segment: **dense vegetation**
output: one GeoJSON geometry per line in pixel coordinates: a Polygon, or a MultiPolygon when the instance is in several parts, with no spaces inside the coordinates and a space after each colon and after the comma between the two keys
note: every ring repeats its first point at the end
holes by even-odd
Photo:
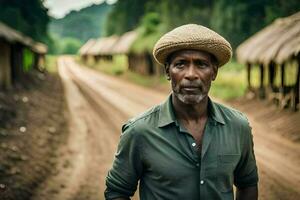
{"type": "Polygon", "coordinates": [[[104,21],[105,21],[107,13],[110,11],[111,6],[106,3],[101,3],[103,4],[89,6],[78,11],[72,11],[63,18],[61,19],[51,19],[49,30],[51,35],[55,41],[57,53],[76,53],[79,47],[90,38],[96,38],[102,35],[104,21]]]}
{"type": "Polygon", "coordinates": [[[48,10],[45,8],[41,0],[0,0],[0,20],[9,26],[31,37],[36,40],[49,43],[50,39],[47,33],[47,26],[50,20],[50,19],[47,13],[48,10]]]}
{"type": "Polygon", "coordinates": [[[153,45],[159,36],[169,30],[177,26],[187,23],[195,23],[207,26],[217,31],[230,41],[234,48],[248,37],[272,22],[275,18],[287,16],[299,11],[300,5],[300,1],[296,0],[284,1],[286,0],[179,0],[120,0],[111,6],[105,3],[90,6],[79,11],[72,11],[63,18],[59,19],[50,18],[47,14],[47,10],[43,5],[43,0],[0,0],[0,20],[18,30],[38,41],[46,42],[50,48],[50,53],[76,53],[79,47],[90,38],[96,38],[104,35],[121,34],[127,31],[135,29],[139,30],[139,37],[133,47],[133,51],[151,51],[153,45]]]}
{"type": "MultiPolygon", "coordinates": [[[[231,43],[235,47],[247,38],[270,23],[277,18],[287,16],[299,11],[300,5],[300,1],[296,0],[291,0],[287,1],[283,0],[199,0],[166,0],[162,1],[158,0],[119,0],[113,7],[112,11],[108,15],[106,26],[106,35],[117,34],[121,34],[125,32],[136,28],[143,29],[141,36],[141,42],[144,38],[148,38],[145,45],[149,47],[149,37],[153,39],[152,44],[157,37],[151,35],[159,35],[177,26],[187,23],[195,23],[207,26],[217,31],[227,38],[231,43]],[[145,29],[154,25],[158,26],[150,33],[145,33],[145,29]],[[156,15],[158,20],[144,20],[151,18],[156,15]]],[[[143,49],[141,46],[137,49],[143,49]]]]}
{"type": "Polygon", "coordinates": [[[44,7],[43,0],[0,0],[0,20],[9,26],[31,37],[35,40],[48,44],[50,53],[76,53],[79,47],[90,38],[101,36],[103,29],[103,25],[107,14],[110,10],[111,6],[105,3],[90,6],[79,11],[72,11],[63,18],[61,19],[55,19],[48,16],[48,9],[44,7]]]}

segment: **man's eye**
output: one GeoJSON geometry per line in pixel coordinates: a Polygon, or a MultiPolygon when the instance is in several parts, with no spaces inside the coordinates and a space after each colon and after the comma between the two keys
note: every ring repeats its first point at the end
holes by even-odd
{"type": "Polygon", "coordinates": [[[184,67],[184,62],[176,62],[174,65],[175,67],[180,68],[184,67]]]}
{"type": "Polygon", "coordinates": [[[205,62],[197,62],[195,64],[199,67],[201,68],[205,68],[209,67],[209,64],[205,62]]]}

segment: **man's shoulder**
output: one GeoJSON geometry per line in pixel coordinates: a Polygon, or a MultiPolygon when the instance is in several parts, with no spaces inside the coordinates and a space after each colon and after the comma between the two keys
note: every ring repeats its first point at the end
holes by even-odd
{"type": "Polygon", "coordinates": [[[249,126],[249,124],[247,116],[242,112],[234,108],[227,105],[222,104],[217,102],[213,102],[216,110],[221,116],[224,120],[226,124],[226,122],[233,124],[231,123],[247,126],[249,126]]]}
{"type": "Polygon", "coordinates": [[[154,106],[142,113],[128,120],[122,127],[122,132],[129,128],[139,129],[139,130],[143,129],[152,128],[156,125],[159,117],[159,113],[161,105],[157,105],[155,106],[154,106]]]}

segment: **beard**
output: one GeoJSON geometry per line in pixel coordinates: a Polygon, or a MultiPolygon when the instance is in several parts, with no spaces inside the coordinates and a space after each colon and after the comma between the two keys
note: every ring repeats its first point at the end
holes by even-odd
{"type": "Polygon", "coordinates": [[[197,80],[192,82],[190,81],[184,81],[180,84],[172,82],[172,90],[174,95],[182,102],[186,104],[190,104],[191,105],[200,103],[208,94],[208,91],[201,80],[197,80]]]}

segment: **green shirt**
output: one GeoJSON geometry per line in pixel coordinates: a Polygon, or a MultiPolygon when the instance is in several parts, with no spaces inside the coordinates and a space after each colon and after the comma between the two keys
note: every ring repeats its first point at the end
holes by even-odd
{"type": "Polygon", "coordinates": [[[139,190],[141,200],[217,200],[222,199],[226,200],[233,199],[233,184],[239,188],[251,187],[257,185],[258,179],[256,163],[253,148],[253,143],[251,129],[246,118],[242,113],[209,100],[208,107],[208,120],[205,127],[202,145],[201,155],[197,152],[195,141],[192,136],[176,119],[174,114],[174,110],[170,96],[166,102],[153,108],[141,115],[131,120],[122,127],[122,133],[112,168],[109,172],[106,179],[106,184],[107,188],[105,194],[106,199],[113,199],[119,197],[123,197],[128,198],[133,195],[137,187],[138,181],[140,181],[139,190]]]}

